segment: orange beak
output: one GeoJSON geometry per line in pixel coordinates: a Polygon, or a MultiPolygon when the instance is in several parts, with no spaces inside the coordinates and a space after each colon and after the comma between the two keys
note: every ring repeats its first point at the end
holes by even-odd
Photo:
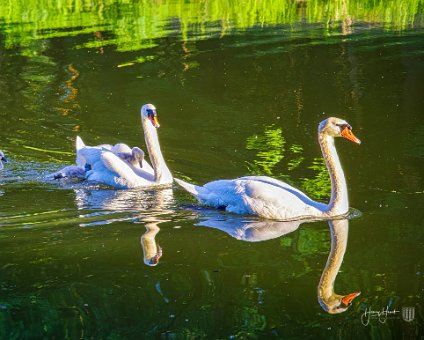
{"type": "Polygon", "coordinates": [[[159,128],[160,126],[159,121],[158,123],[157,117],[152,115],[151,117],[150,115],[150,119],[152,123],[152,124],[155,128],[159,128]]]}
{"type": "Polygon", "coordinates": [[[361,144],[361,141],[353,134],[351,129],[349,127],[345,127],[342,131],[341,133],[343,137],[349,140],[358,144],[361,144]]]}
{"type": "Polygon", "coordinates": [[[155,255],[151,258],[149,263],[152,265],[156,265],[159,261],[159,257],[160,258],[158,254],[155,255]]]}
{"type": "Polygon", "coordinates": [[[348,306],[352,303],[353,299],[360,295],[362,293],[360,292],[354,292],[356,293],[352,293],[343,297],[341,300],[342,301],[344,305],[348,306]]]}

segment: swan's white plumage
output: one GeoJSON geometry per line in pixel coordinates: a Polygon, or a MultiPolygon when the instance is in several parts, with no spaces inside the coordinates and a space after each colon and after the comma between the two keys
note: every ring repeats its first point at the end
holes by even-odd
{"type": "Polygon", "coordinates": [[[239,214],[251,214],[270,219],[288,220],[294,217],[298,218],[315,217],[319,216],[325,205],[319,202],[315,202],[297,189],[292,187],[286,183],[264,176],[249,176],[231,180],[221,180],[210,182],[201,187],[193,185],[175,178],[176,182],[197,198],[200,203],[206,205],[216,208],[225,208],[226,211],[239,214]]]}
{"type": "Polygon", "coordinates": [[[3,151],[0,150],[0,170],[4,168],[3,162],[8,162],[7,159],[6,159],[4,154],[3,151]]]}
{"type": "Polygon", "coordinates": [[[156,108],[151,104],[147,104],[142,107],[141,114],[142,125],[144,131],[146,144],[153,167],[143,159],[140,166],[134,159],[130,161],[131,154],[135,151],[125,144],[119,143],[114,146],[106,144],[95,146],[86,146],[80,137],[77,137],[76,147],[77,151],[77,157],[76,161],[78,166],[87,168],[86,175],[87,180],[96,182],[122,189],[149,186],[163,185],[172,183],[173,179],[172,175],[167,167],[161,152],[156,129],[159,127],[156,116],[156,108]]]}
{"type": "Polygon", "coordinates": [[[196,198],[202,204],[218,208],[223,208],[229,212],[240,214],[251,214],[270,219],[285,220],[311,218],[326,218],[344,214],[348,212],[347,188],[344,176],[333,141],[334,137],[344,137],[357,143],[361,142],[352,134],[350,125],[346,121],[336,118],[329,118],[319,124],[319,142],[330,174],[332,185],[332,196],[329,204],[314,201],[305,194],[284,182],[265,176],[249,176],[231,180],[219,180],[208,183],[202,186],[197,186],[175,178],[177,183],[196,198]]]}
{"type": "Polygon", "coordinates": [[[51,179],[85,179],[85,174],[86,176],[85,170],[84,168],[79,166],[73,165],[69,166],[67,166],[60,170],[54,173],[47,175],[46,178],[51,179]]]}

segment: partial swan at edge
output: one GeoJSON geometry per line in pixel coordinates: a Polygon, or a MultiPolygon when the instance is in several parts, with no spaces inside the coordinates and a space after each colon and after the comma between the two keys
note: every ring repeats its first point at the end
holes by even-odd
{"type": "Polygon", "coordinates": [[[8,161],[5,157],[4,153],[2,153],[4,152],[0,150],[0,170],[4,168],[3,162],[7,163],[8,161]]]}
{"type": "Polygon", "coordinates": [[[330,202],[326,204],[312,200],[306,194],[284,182],[265,176],[248,176],[230,180],[219,180],[210,182],[202,186],[194,185],[175,178],[177,183],[197,199],[199,203],[217,208],[223,208],[228,212],[243,214],[251,214],[270,219],[282,220],[316,218],[327,218],[346,214],[349,210],[347,187],[345,178],[334,143],[334,137],[343,137],[360,145],[360,140],[353,135],[351,126],[344,120],[332,117],[320,122],[318,129],[318,140],[330,175],[332,192],[330,202]]]}

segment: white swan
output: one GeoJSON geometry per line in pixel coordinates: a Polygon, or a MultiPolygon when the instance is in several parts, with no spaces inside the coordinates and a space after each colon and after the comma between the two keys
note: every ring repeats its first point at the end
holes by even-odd
{"type": "Polygon", "coordinates": [[[334,283],[337,275],[342,264],[347,245],[349,223],[347,219],[341,219],[339,220],[330,220],[328,221],[331,233],[331,248],[326,265],[322,273],[319,284],[318,283],[317,294],[318,300],[322,308],[330,314],[335,314],[343,312],[351,305],[353,299],[360,295],[360,291],[346,295],[339,295],[334,292],[334,283]]]}
{"type": "Polygon", "coordinates": [[[8,162],[6,158],[5,157],[4,153],[0,150],[0,170],[4,168],[3,162],[7,163],[8,162]]]}
{"type": "Polygon", "coordinates": [[[78,135],[76,139],[77,161],[77,165],[67,166],[53,173],[47,175],[46,178],[51,179],[77,179],[84,180],[86,177],[86,171],[90,170],[90,166],[86,166],[85,161],[78,156],[78,150],[84,147],[95,149],[99,152],[99,150],[109,150],[116,154],[120,158],[128,163],[132,167],[140,169],[143,165],[145,170],[153,174],[153,170],[149,164],[144,161],[144,152],[140,148],[136,147],[131,148],[127,145],[123,143],[119,143],[114,145],[106,144],[102,144],[100,145],[87,147],[78,135]]]}
{"type": "Polygon", "coordinates": [[[331,179],[332,192],[330,202],[326,204],[314,201],[302,192],[284,182],[266,176],[249,176],[231,180],[219,180],[207,183],[203,186],[197,186],[175,178],[176,182],[196,198],[200,203],[217,208],[223,208],[229,212],[241,214],[251,214],[270,219],[283,220],[288,220],[308,218],[328,218],[348,213],[348,200],[347,187],[344,175],[334,144],[334,137],[344,137],[360,145],[360,140],[353,135],[352,128],[346,121],[332,117],[320,122],[318,129],[318,139],[331,179]]]}
{"type": "MultiPolygon", "coordinates": [[[[134,150],[137,149],[141,151],[135,151],[135,154],[132,154],[132,150],[125,144],[121,143],[114,146],[108,144],[104,144],[92,147],[90,148],[112,150],[117,156],[124,160],[128,162],[129,165],[141,167],[140,166],[137,161],[144,159],[144,153],[141,149],[137,148],[133,148],[134,150]]],[[[86,172],[89,168],[85,167],[83,163],[83,165],[75,165],[67,166],[53,173],[47,175],[46,178],[51,179],[77,179],[84,180],[86,177],[86,172]]],[[[77,148],[85,146],[81,138],[77,135],[77,148]]]]}
{"type": "Polygon", "coordinates": [[[130,188],[171,184],[173,180],[171,173],[166,164],[161,151],[156,129],[160,126],[157,120],[156,108],[151,104],[145,104],[141,110],[141,118],[145,139],[146,145],[152,165],[151,167],[144,159],[144,155],[141,157],[142,150],[138,148],[129,149],[127,145],[121,143],[110,148],[109,144],[92,147],[85,145],[81,138],[77,137],[77,166],[84,168],[86,171],[86,179],[92,181],[109,185],[118,188],[130,188]],[[131,156],[128,155],[128,150],[131,150],[131,156]]]}

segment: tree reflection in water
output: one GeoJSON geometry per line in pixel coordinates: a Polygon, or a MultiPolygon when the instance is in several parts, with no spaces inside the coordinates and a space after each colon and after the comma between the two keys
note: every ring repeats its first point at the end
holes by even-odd
{"type": "MultiPolygon", "coordinates": [[[[271,176],[285,181],[292,185],[296,186],[291,177],[285,171],[292,173],[300,168],[300,165],[304,164],[305,160],[303,154],[304,148],[299,144],[291,144],[286,151],[286,140],[281,129],[272,125],[264,127],[264,133],[254,135],[247,138],[246,149],[256,151],[255,158],[247,163],[247,168],[252,175],[260,175],[271,176]],[[284,160],[286,161],[286,165],[282,167],[282,171],[276,167],[284,160]]],[[[315,157],[306,168],[312,171],[313,177],[301,177],[299,185],[309,195],[315,199],[322,199],[329,198],[331,193],[331,181],[324,161],[322,157],[315,157]]]]}
{"type": "Polygon", "coordinates": [[[52,2],[48,0],[29,0],[24,2],[18,1],[1,2],[0,11],[0,21],[5,24],[3,43],[7,48],[20,47],[23,55],[32,56],[32,43],[38,40],[69,36],[84,35],[92,38],[78,47],[98,49],[100,53],[104,53],[104,47],[113,45],[120,51],[137,51],[157,46],[157,39],[176,34],[184,41],[201,40],[214,36],[222,37],[237,30],[245,30],[259,25],[268,26],[286,25],[288,29],[298,33],[298,24],[321,24],[323,29],[315,34],[319,37],[339,36],[339,30],[345,35],[351,34],[357,29],[355,25],[362,22],[380,24],[386,28],[402,31],[413,25],[417,27],[421,24],[421,15],[423,0],[414,1],[408,5],[401,6],[397,0],[391,2],[360,0],[334,0],[330,3],[317,0],[301,1],[284,0],[269,2],[258,2],[254,0],[234,1],[219,0],[215,1],[190,1],[180,0],[161,2],[152,1],[130,2],[125,0],[84,2],[73,0],[65,2],[52,2]]]}

